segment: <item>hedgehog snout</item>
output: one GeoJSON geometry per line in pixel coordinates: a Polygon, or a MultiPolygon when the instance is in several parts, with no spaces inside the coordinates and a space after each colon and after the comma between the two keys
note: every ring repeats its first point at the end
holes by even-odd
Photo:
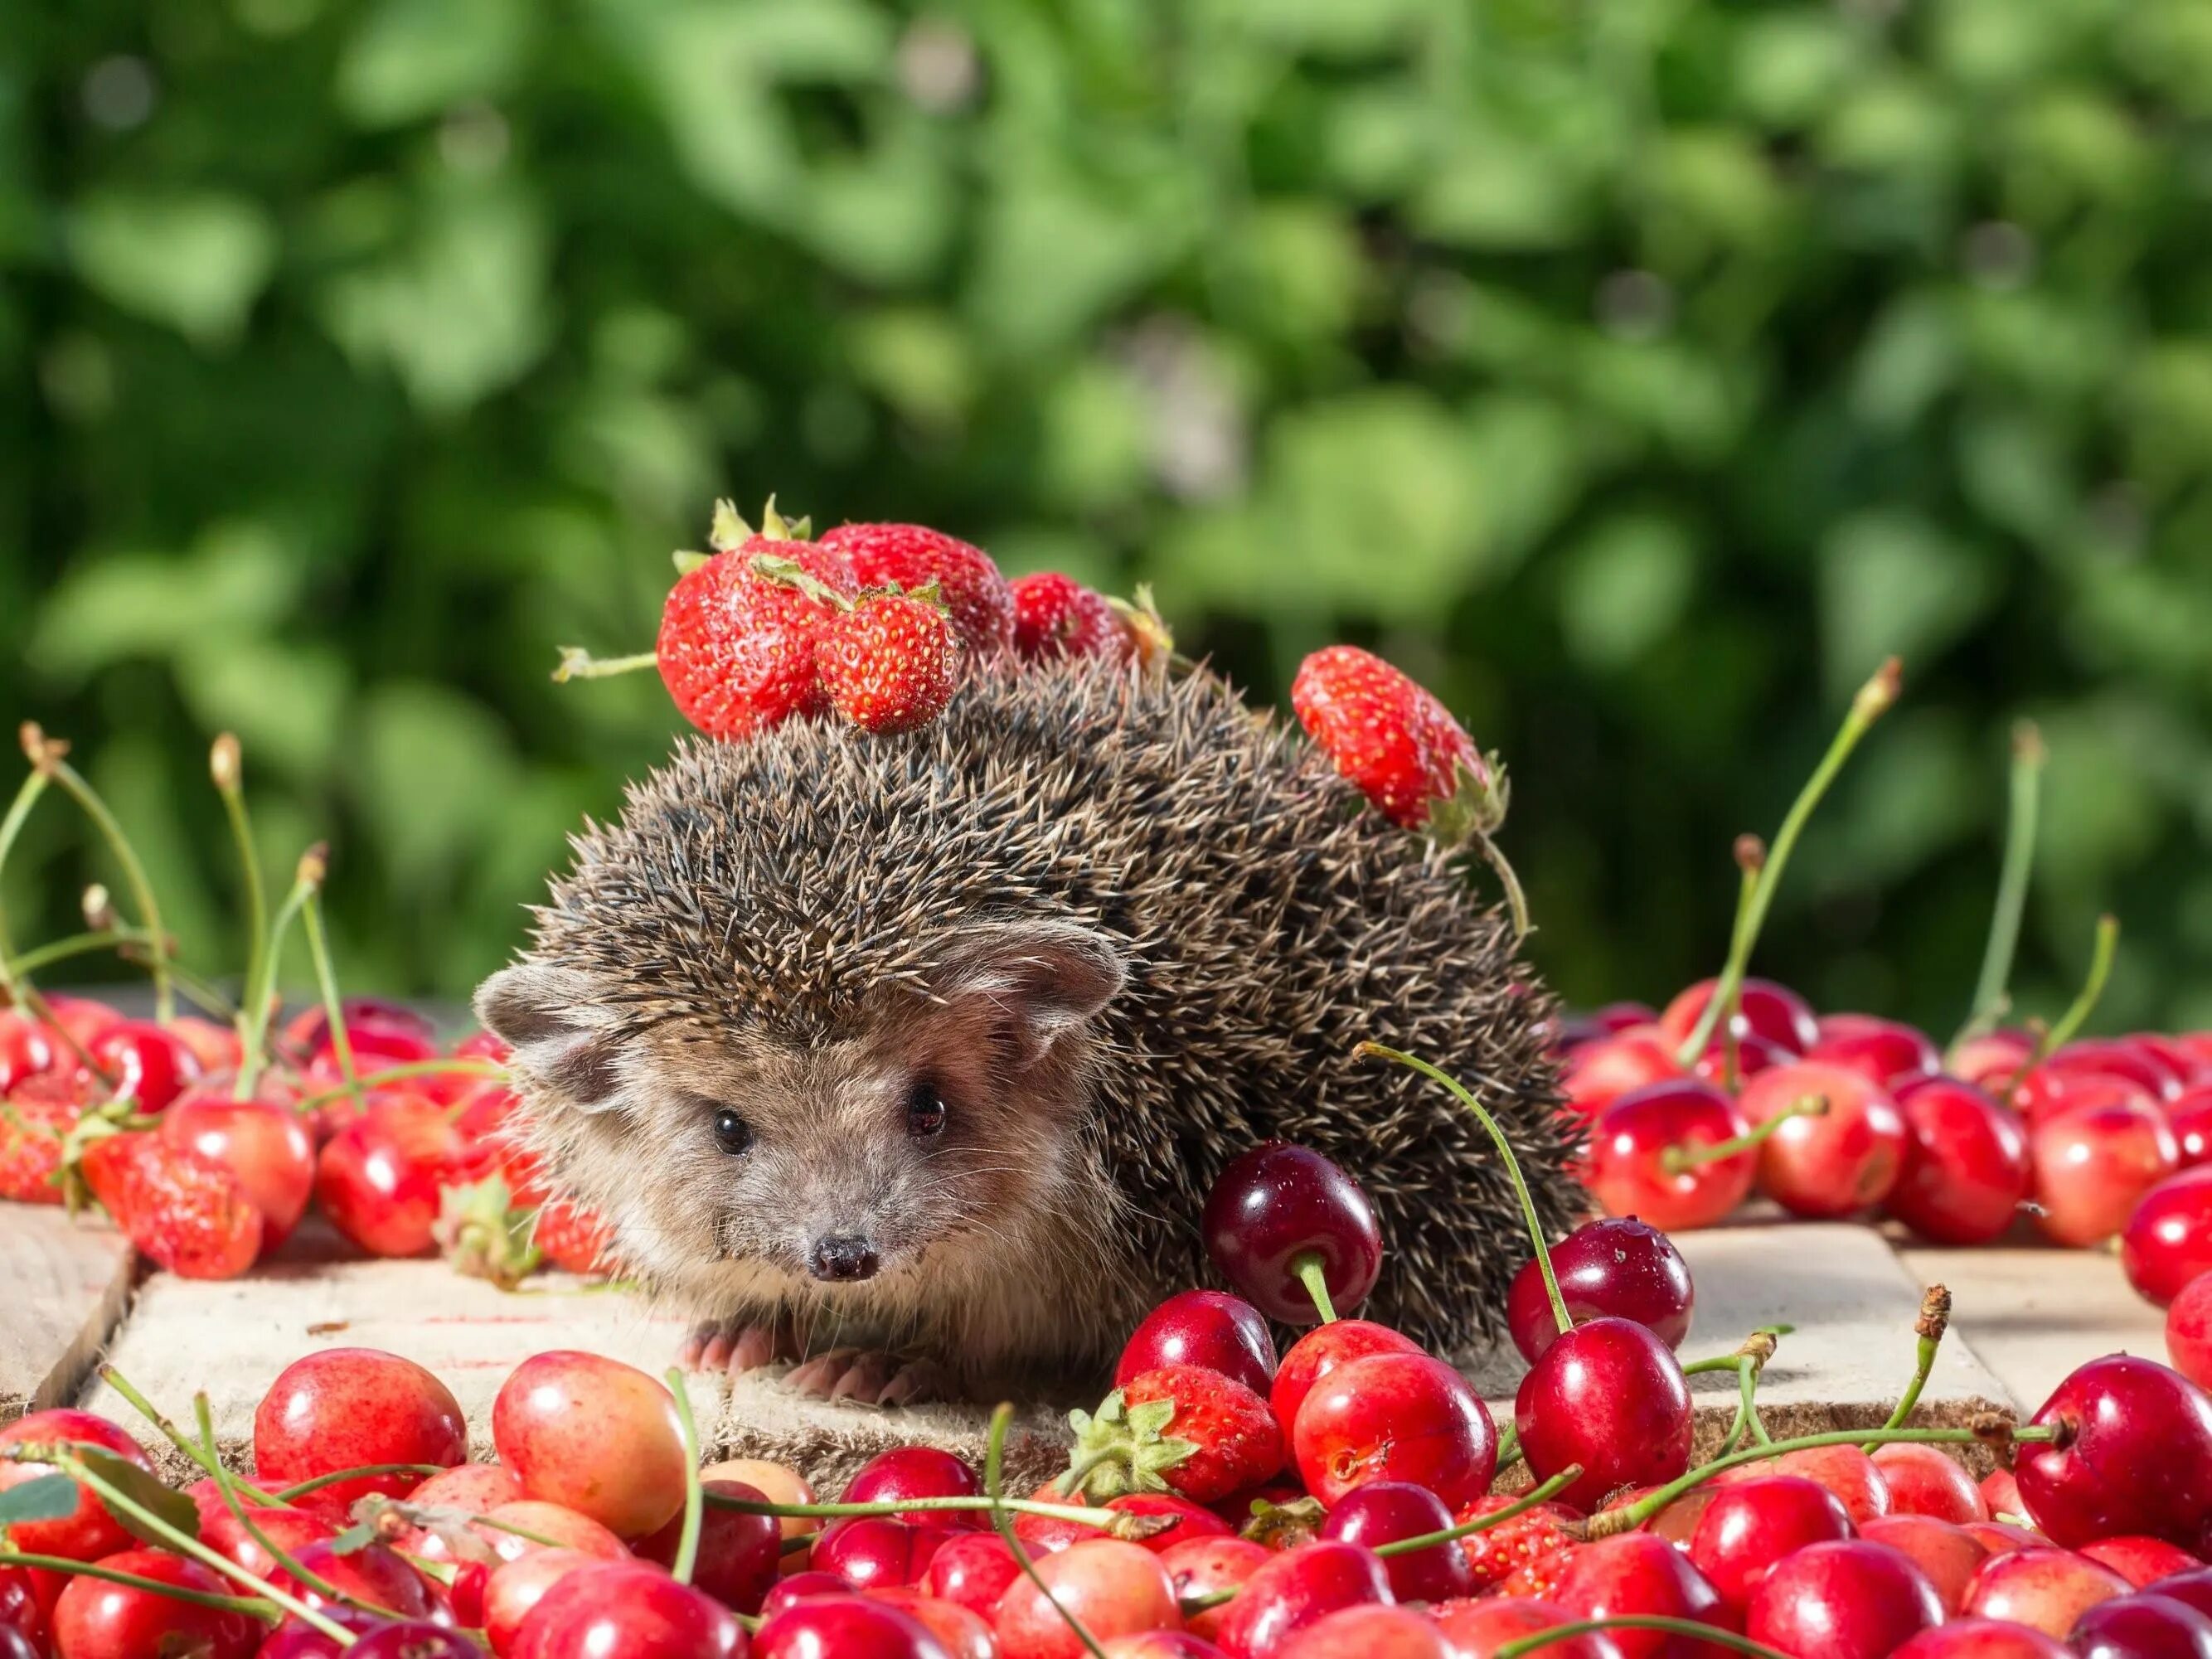
{"type": "Polygon", "coordinates": [[[811,1243],[807,1258],[808,1270],[815,1279],[828,1282],[862,1281],[874,1277],[880,1266],[880,1255],[875,1243],[864,1235],[838,1234],[818,1237],[811,1243]]]}

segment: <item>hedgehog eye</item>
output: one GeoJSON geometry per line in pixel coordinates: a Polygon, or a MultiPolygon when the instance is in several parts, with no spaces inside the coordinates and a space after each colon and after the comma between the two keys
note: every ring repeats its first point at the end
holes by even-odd
{"type": "Polygon", "coordinates": [[[744,1154],[751,1149],[754,1139],[752,1129],[744,1118],[733,1109],[725,1107],[715,1111],[713,1123],[714,1132],[718,1146],[722,1152],[733,1156],[744,1154]]]}
{"type": "Polygon", "coordinates": [[[948,1114],[947,1107],[933,1082],[927,1079],[919,1079],[911,1085],[907,1097],[906,1109],[909,1133],[918,1137],[933,1136],[943,1131],[948,1114]]]}

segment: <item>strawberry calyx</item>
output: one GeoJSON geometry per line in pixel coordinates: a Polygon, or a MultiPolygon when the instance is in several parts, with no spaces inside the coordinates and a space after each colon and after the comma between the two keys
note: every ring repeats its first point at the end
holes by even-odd
{"type": "Polygon", "coordinates": [[[1463,759],[1455,763],[1453,791],[1431,801],[1424,830],[1431,840],[1449,849],[1469,846],[1479,837],[1491,836],[1504,825],[1510,805],[1510,783],[1501,756],[1493,750],[1471,763],[1463,759]]]}
{"type": "Polygon", "coordinates": [[[1105,601],[1124,627],[1138,664],[1148,670],[1160,669],[1176,661],[1173,634],[1158,607],[1151,585],[1139,583],[1130,600],[1108,595],[1105,601]]]}
{"type": "Polygon", "coordinates": [[[1282,1504],[1261,1498],[1254,1500],[1250,1519],[1239,1529],[1239,1536],[1273,1550],[1285,1550],[1316,1540],[1327,1510],[1318,1499],[1308,1495],[1282,1504]]]}
{"type": "Polygon", "coordinates": [[[778,511],[772,494],[763,507],[761,529],[757,533],[729,498],[717,499],[709,526],[708,544],[717,552],[735,551],[757,536],[771,541],[805,540],[811,538],[811,518],[803,516],[796,520],[787,520],[778,511]]]}
{"type": "Polygon", "coordinates": [[[1056,1483],[1064,1495],[1079,1495],[1097,1504],[1127,1493],[1171,1491],[1164,1473],[1194,1455],[1198,1449],[1193,1442],[1166,1435],[1177,1410],[1174,1401],[1163,1399],[1131,1405],[1119,1388],[1108,1395],[1095,1414],[1077,1408],[1068,1413],[1075,1439],[1069,1470],[1056,1483]]]}
{"type": "Polygon", "coordinates": [[[445,1187],[441,1193],[441,1212],[431,1230],[447,1259],[464,1275],[486,1279],[502,1290],[511,1290],[541,1265],[542,1254],[534,1242],[535,1208],[516,1206],[513,1189],[503,1174],[495,1171],[477,1182],[445,1187]]]}
{"type": "Polygon", "coordinates": [[[757,552],[750,562],[751,572],[763,580],[793,589],[840,615],[854,613],[872,599],[902,598],[915,601],[948,617],[951,614],[938,580],[933,578],[910,590],[893,582],[865,588],[849,596],[820,580],[794,561],[774,554],[757,552]]]}

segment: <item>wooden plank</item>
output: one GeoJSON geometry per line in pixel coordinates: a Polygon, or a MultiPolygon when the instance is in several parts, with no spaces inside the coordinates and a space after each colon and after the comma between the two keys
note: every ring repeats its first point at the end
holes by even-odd
{"type": "Polygon", "coordinates": [[[75,1395],[94,1356],[124,1313],[134,1272],[131,1252],[121,1236],[102,1224],[71,1218],[56,1207],[0,1202],[0,1422],[67,1401],[75,1395]]]}

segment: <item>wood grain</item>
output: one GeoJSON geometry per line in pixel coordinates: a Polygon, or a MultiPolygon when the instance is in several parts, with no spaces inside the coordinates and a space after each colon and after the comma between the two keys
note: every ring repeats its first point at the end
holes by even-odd
{"type": "Polygon", "coordinates": [[[72,1219],[58,1208],[0,1203],[0,1422],[73,1400],[96,1355],[124,1314],[132,1283],[133,1255],[121,1236],[102,1225],[72,1219]]]}

